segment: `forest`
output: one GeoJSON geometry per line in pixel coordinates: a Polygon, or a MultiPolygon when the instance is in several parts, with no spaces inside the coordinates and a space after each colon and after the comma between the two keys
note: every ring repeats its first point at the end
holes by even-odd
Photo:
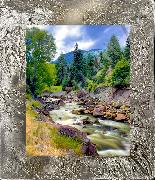
{"type": "Polygon", "coordinates": [[[60,156],[71,155],[106,156],[124,154],[128,152],[128,138],[130,119],[130,105],[127,98],[121,99],[121,94],[128,92],[130,84],[130,42],[128,37],[124,49],[120,45],[117,36],[113,35],[108,44],[107,48],[97,54],[91,52],[86,55],[84,55],[77,42],[74,47],[72,63],[68,64],[64,54],[60,54],[56,62],[54,59],[57,49],[54,37],[46,31],[35,28],[31,28],[26,31],[25,41],[26,45],[26,119],[27,151],[28,155],[49,155],[60,156]],[[117,94],[117,98],[113,97],[117,94]]]}

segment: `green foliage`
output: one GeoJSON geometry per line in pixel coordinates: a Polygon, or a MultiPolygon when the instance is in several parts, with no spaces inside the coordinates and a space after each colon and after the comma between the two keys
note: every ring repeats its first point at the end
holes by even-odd
{"type": "Polygon", "coordinates": [[[106,74],[107,74],[108,67],[106,66],[105,66],[100,70],[98,71],[95,77],[97,83],[101,83],[104,82],[106,74]]]}
{"type": "Polygon", "coordinates": [[[96,89],[97,85],[98,84],[92,81],[94,80],[87,80],[87,90],[90,92],[94,92],[96,89]]]}
{"type": "Polygon", "coordinates": [[[26,34],[26,40],[25,38],[26,44],[26,59],[27,63],[32,62],[37,62],[43,59],[44,59],[49,62],[51,61],[51,58],[53,58],[56,52],[56,47],[55,45],[53,36],[46,31],[45,30],[41,30],[37,28],[30,28],[32,29],[27,29],[26,34]]]}
{"type": "Polygon", "coordinates": [[[37,75],[36,73],[37,80],[35,86],[36,87],[35,94],[37,95],[41,94],[43,90],[47,87],[51,87],[51,86],[56,84],[57,80],[57,71],[55,65],[56,64],[48,64],[44,62],[43,62],[38,65],[37,75]]]}
{"type": "Polygon", "coordinates": [[[72,137],[68,137],[64,135],[60,135],[56,129],[53,129],[51,132],[51,136],[52,140],[58,149],[59,148],[70,150],[71,149],[77,154],[82,155],[82,142],[80,140],[71,138],[72,137]]]}
{"type": "Polygon", "coordinates": [[[129,37],[128,37],[126,42],[126,46],[124,50],[124,56],[126,59],[126,60],[130,61],[130,44],[129,37]]]}
{"type": "Polygon", "coordinates": [[[86,76],[88,79],[92,79],[93,77],[94,75],[95,77],[95,73],[96,74],[98,69],[97,68],[97,60],[93,54],[89,53],[86,60],[86,76]]]}
{"type": "Polygon", "coordinates": [[[47,85],[50,86],[50,85],[54,85],[56,81],[56,72],[55,65],[51,65],[46,63],[51,61],[51,58],[53,58],[56,52],[56,47],[55,45],[53,36],[49,34],[45,31],[35,28],[30,28],[32,29],[27,29],[26,34],[26,40],[25,38],[26,44],[26,63],[27,61],[26,74],[27,92],[31,92],[32,95],[36,97],[42,90],[46,84],[47,85]]]}
{"type": "Polygon", "coordinates": [[[33,107],[41,107],[41,103],[38,101],[34,100],[33,99],[31,103],[33,107]]]}
{"type": "Polygon", "coordinates": [[[26,98],[27,100],[31,100],[31,95],[27,93],[26,94],[26,98]]]}
{"type": "Polygon", "coordinates": [[[45,86],[43,90],[40,92],[42,93],[46,92],[53,93],[62,91],[62,86],[53,86],[47,87],[49,86],[45,86]]]}
{"type": "Polygon", "coordinates": [[[107,51],[103,51],[102,53],[101,51],[99,57],[100,55],[100,61],[102,68],[104,66],[109,67],[111,64],[111,60],[109,56],[108,55],[107,51]]]}
{"type": "Polygon", "coordinates": [[[73,62],[71,66],[71,78],[72,82],[74,80],[77,84],[81,84],[82,87],[84,87],[85,81],[84,72],[84,68],[83,55],[81,51],[82,50],[75,50],[74,53],[74,58],[73,62]]]}
{"type": "Polygon", "coordinates": [[[108,87],[108,86],[112,86],[112,71],[111,71],[105,76],[104,81],[102,85],[108,87]]]}
{"type": "Polygon", "coordinates": [[[67,63],[63,54],[62,53],[58,59],[57,72],[58,70],[58,84],[62,84],[62,86],[67,86],[68,82],[68,77],[67,79],[68,75],[68,68],[67,63]]]}
{"type": "Polygon", "coordinates": [[[114,35],[113,35],[110,40],[109,44],[108,45],[107,51],[108,55],[111,60],[112,68],[116,65],[117,61],[121,58],[122,54],[120,45],[118,40],[116,36],[114,35]]]}
{"type": "Polygon", "coordinates": [[[120,61],[118,61],[115,67],[112,72],[112,85],[115,86],[125,86],[129,85],[130,75],[130,65],[128,61],[124,58],[121,58],[120,61]]]}
{"type": "Polygon", "coordinates": [[[66,89],[64,88],[68,86],[70,82],[70,78],[66,76],[65,76],[62,81],[61,86],[62,84],[63,89],[66,89]]]}

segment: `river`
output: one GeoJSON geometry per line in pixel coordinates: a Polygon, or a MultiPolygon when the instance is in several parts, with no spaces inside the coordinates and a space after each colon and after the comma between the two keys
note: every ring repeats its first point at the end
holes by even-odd
{"type": "Polygon", "coordinates": [[[91,142],[95,143],[97,147],[97,151],[100,156],[128,156],[130,151],[129,134],[130,127],[128,123],[117,122],[112,120],[107,119],[97,118],[91,115],[81,115],[73,114],[72,111],[77,109],[84,108],[75,102],[68,102],[66,101],[64,106],[61,106],[60,109],[50,111],[50,115],[55,123],[58,123],[64,125],[68,125],[76,128],[83,132],[87,132],[87,137],[89,138],[91,142]],[[84,119],[88,119],[93,123],[91,124],[84,125],[80,122],[84,119]]]}

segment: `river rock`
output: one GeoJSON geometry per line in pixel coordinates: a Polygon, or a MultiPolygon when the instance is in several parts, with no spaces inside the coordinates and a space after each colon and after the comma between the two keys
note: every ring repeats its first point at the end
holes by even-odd
{"type": "Polygon", "coordinates": [[[65,105],[65,103],[61,98],[58,102],[58,105],[63,106],[65,105]]]}
{"type": "Polygon", "coordinates": [[[86,97],[87,93],[85,90],[79,90],[77,93],[77,97],[80,98],[86,97]]]}
{"type": "Polygon", "coordinates": [[[127,120],[127,116],[125,114],[117,113],[116,118],[115,116],[115,120],[119,121],[123,120],[127,120]]]}
{"type": "Polygon", "coordinates": [[[71,87],[66,87],[65,90],[68,94],[69,93],[74,89],[71,87]]]}
{"type": "Polygon", "coordinates": [[[72,114],[76,114],[79,115],[84,113],[84,109],[73,109],[72,112],[72,114]]]}
{"type": "Polygon", "coordinates": [[[67,125],[62,125],[64,126],[60,125],[59,128],[59,130],[60,134],[68,136],[74,138],[78,138],[82,139],[86,138],[86,133],[82,132],[75,128],[67,125]]]}
{"type": "Polygon", "coordinates": [[[82,148],[82,151],[84,155],[89,156],[97,156],[98,155],[96,147],[96,145],[90,142],[90,141],[87,137],[84,141],[82,148]]]}
{"type": "Polygon", "coordinates": [[[93,112],[93,116],[102,116],[106,110],[106,106],[101,105],[97,105],[94,109],[93,112]]]}
{"type": "Polygon", "coordinates": [[[89,117],[86,118],[81,121],[83,121],[83,125],[92,124],[94,123],[89,119],[89,117]]]}

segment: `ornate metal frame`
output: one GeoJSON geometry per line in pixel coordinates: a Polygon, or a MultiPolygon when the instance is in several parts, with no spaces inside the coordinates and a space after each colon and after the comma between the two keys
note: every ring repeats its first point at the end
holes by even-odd
{"type": "Polygon", "coordinates": [[[0,89],[1,101],[0,106],[1,110],[1,162],[1,175],[2,179],[52,179],[56,180],[65,179],[113,179],[152,179],[154,176],[153,162],[154,154],[154,83],[153,38],[154,34],[153,7],[153,1],[149,0],[117,0],[113,1],[109,0],[81,0],[77,1],[73,0],[23,0],[16,0],[12,1],[8,0],[0,1],[0,35],[1,39],[0,44],[0,50],[1,84],[0,89]],[[73,157],[58,158],[54,157],[35,157],[27,158],[25,154],[25,47],[24,40],[25,26],[32,24],[121,24],[127,24],[131,25],[131,52],[132,56],[131,75],[131,100],[132,114],[131,119],[132,123],[130,137],[131,145],[130,156],[125,157],[91,158],[87,157],[78,159],[73,157]]]}

